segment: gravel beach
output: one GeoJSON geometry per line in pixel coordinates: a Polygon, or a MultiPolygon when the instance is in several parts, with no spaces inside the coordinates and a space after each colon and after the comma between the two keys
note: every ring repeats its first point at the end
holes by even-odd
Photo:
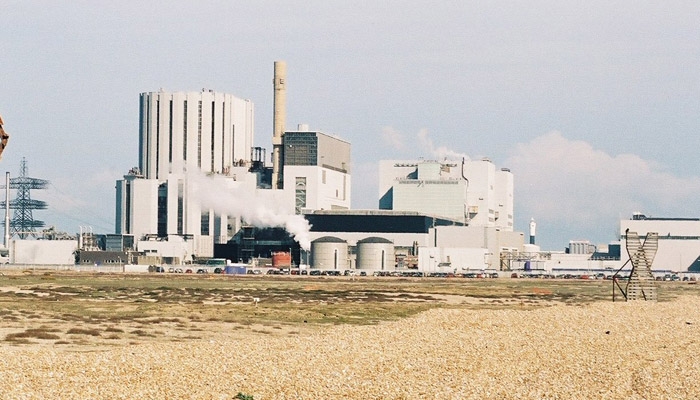
{"type": "Polygon", "coordinates": [[[137,344],[99,351],[79,352],[41,347],[2,345],[0,349],[0,398],[5,399],[233,399],[240,392],[258,399],[673,399],[700,398],[700,297],[681,297],[670,302],[597,303],[583,306],[560,305],[532,310],[479,310],[435,309],[407,319],[370,326],[334,326],[289,336],[257,335],[233,339],[221,336],[187,342],[137,344]]]}

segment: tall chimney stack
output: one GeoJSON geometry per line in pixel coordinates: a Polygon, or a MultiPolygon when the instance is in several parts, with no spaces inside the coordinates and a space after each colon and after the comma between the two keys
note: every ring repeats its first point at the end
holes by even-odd
{"type": "Polygon", "coordinates": [[[283,189],[283,166],[282,153],[283,151],[282,140],[285,130],[286,108],[286,63],[283,61],[274,61],[274,78],[273,82],[274,90],[273,119],[273,148],[272,161],[273,165],[272,178],[272,189],[283,189]]]}
{"type": "Polygon", "coordinates": [[[535,243],[536,229],[536,223],[533,217],[531,220],[529,226],[529,239],[530,237],[529,243],[532,245],[537,244],[535,243]]]}

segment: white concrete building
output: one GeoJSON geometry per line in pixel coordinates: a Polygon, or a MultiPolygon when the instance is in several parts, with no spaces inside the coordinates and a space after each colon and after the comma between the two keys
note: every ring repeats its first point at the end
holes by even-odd
{"type": "Polygon", "coordinates": [[[194,237],[194,252],[199,256],[212,256],[214,243],[224,243],[241,223],[223,214],[218,214],[212,209],[203,209],[200,204],[192,200],[192,189],[188,183],[187,171],[193,171],[217,174],[236,180],[249,181],[254,191],[255,180],[247,176],[247,168],[250,164],[253,141],[253,104],[248,100],[239,99],[231,95],[204,90],[200,92],[159,92],[141,93],[140,100],[139,165],[116,184],[116,234],[133,234],[137,239],[149,234],[164,238],[173,235],[194,237]]]}
{"type": "Polygon", "coordinates": [[[326,210],[349,209],[351,205],[350,143],[337,137],[320,132],[309,131],[308,127],[301,125],[298,131],[289,131],[284,133],[283,169],[285,202],[291,206],[294,213],[299,214],[306,210],[326,210]]]}
{"type": "Polygon", "coordinates": [[[661,218],[649,217],[636,212],[631,219],[620,221],[621,249],[623,260],[627,260],[629,256],[626,249],[626,230],[637,232],[642,242],[647,233],[655,231],[659,235],[657,252],[652,265],[652,271],[672,271],[677,272],[700,271],[700,222],[700,218],[661,218]]]}
{"type": "Polygon", "coordinates": [[[254,107],[251,101],[237,98],[233,95],[202,90],[201,92],[154,92],[140,93],[139,168],[145,179],[165,179],[167,174],[181,172],[186,169],[225,174],[235,165],[243,165],[250,161],[250,151],[253,146],[254,124],[254,107]]]}
{"type": "Polygon", "coordinates": [[[596,250],[596,246],[591,243],[590,241],[586,240],[570,240],[568,246],[569,254],[593,254],[596,250]]]}
{"type": "Polygon", "coordinates": [[[401,211],[414,211],[433,215],[437,215],[474,226],[494,227],[507,231],[513,231],[513,174],[507,169],[498,170],[488,158],[476,161],[445,162],[431,161],[404,161],[388,160],[380,161],[379,208],[401,211]]]}
{"type": "Polygon", "coordinates": [[[9,248],[10,263],[14,264],[37,265],[75,265],[75,252],[78,248],[78,240],[32,240],[12,239],[9,248]]]}

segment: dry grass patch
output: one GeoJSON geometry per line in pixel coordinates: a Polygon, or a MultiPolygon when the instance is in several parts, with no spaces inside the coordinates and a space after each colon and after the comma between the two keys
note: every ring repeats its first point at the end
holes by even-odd
{"type": "Polygon", "coordinates": [[[72,328],[67,331],[67,334],[85,335],[94,336],[100,336],[101,334],[100,330],[94,329],[74,328],[72,328]]]}
{"type": "Polygon", "coordinates": [[[33,329],[28,329],[22,332],[13,333],[6,335],[5,341],[16,342],[22,342],[31,338],[35,339],[50,340],[56,340],[61,338],[55,334],[58,330],[49,328],[35,328],[33,329]]]}
{"type": "Polygon", "coordinates": [[[157,336],[154,334],[146,331],[144,330],[139,329],[129,332],[133,335],[135,335],[141,337],[151,337],[155,338],[157,336]]]}

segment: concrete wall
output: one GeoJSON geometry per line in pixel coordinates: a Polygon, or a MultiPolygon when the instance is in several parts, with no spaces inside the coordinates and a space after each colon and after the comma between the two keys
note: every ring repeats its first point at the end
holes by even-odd
{"type": "Polygon", "coordinates": [[[351,204],[351,178],[349,174],[344,173],[330,169],[314,166],[284,166],[284,202],[286,203],[284,208],[289,210],[293,214],[296,202],[296,178],[301,177],[306,177],[306,206],[302,209],[312,210],[350,209],[351,204]]]}
{"type": "Polygon", "coordinates": [[[60,264],[61,265],[75,265],[75,257],[74,253],[78,248],[78,244],[77,240],[20,240],[10,240],[10,262],[15,264],[52,265],[60,264]]]}
{"type": "Polygon", "coordinates": [[[479,271],[489,269],[489,265],[486,263],[487,259],[487,250],[482,248],[436,248],[420,247],[418,255],[419,270],[426,272],[443,272],[464,273],[470,271],[479,271]],[[444,267],[440,268],[441,263],[444,267]],[[449,268],[446,264],[449,263],[449,268]]]}
{"type": "Polygon", "coordinates": [[[157,203],[158,181],[138,178],[134,176],[125,176],[125,179],[116,181],[116,216],[115,233],[120,234],[132,234],[136,237],[140,237],[146,234],[157,232],[157,203]],[[130,190],[131,204],[126,204],[127,198],[126,190],[130,190]],[[127,213],[127,207],[131,208],[127,213]],[[127,225],[131,228],[127,230],[127,225]],[[129,219],[127,224],[127,215],[129,219]]]}
{"type": "Polygon", "coordinates": [[[213,257],[213,244],[210,237],[200,237],[189,240],[185,240],[177,236],[171,236],[166,240],[141,240],[136,243],[137,251],[146,253],[146,255],[152,255],[162,257],[170,257],[177,258],[181,263],[192,261],[192,256],[203,257],[213,257]],[[201,241],[206,238],[210,238],[209,242],[202,246],[201,241]]]}

